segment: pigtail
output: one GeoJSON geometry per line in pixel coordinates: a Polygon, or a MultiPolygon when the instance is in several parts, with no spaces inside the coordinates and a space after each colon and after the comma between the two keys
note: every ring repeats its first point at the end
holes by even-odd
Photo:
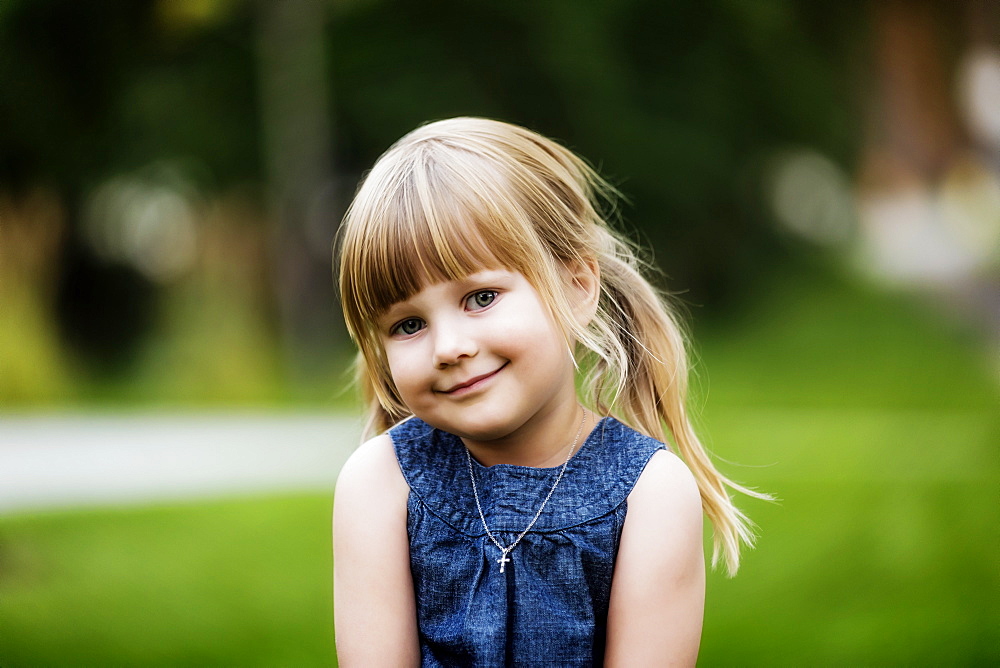
{"type": "Polygon", "coordinates": [[[704,510],[713,525],[713,568],[723,558],[730,577],[737,572],[741,544],[752,546],[755,538],[750,520],[732,502],[726,487],[757,498],[771,498],[729,480],[716,469],[696,435],[687,414],[688,366],[684,331],[665,300],[643,275],[635,253],[626,243],[616,238],[605,228],[601,228],[604,250],[597,257],[601,275],[602,293],[598,316],[592,324],[598,345],[589,347],[596,352],[584,387],[599,412],[620,415],[623,420],[645,434],[661,440],[668,434],[697,480],[704,510]]]}

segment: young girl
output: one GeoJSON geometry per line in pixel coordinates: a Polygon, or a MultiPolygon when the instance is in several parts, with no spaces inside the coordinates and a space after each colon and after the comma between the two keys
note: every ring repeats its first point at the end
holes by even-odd
{"type": "Polygon", "coordinates": [[[359,348],[358,373],[370,410],[367,441],[352,456],[338,479],[334,516],[334,583],[338,656],[342,666],[498,666],[533,662],[567,666],[693,664],[698,653],[704,606],[703,510],[714,524],[714,563],[722,557],[731,575],[738,568],[740,544],[753,541],[746,517],[732,505],[726,487],[757,495],[720,476],[701,447],[685,412],[687,364],[681,331],[662,299],[644,277],[632,248],[610,230],[600,212],[601,199],[612,191],[584,161],[551,140],[511,124],[476,118],[457,118],[421,126],[391,147],[372,168],[345,217],[340,248],[340,290],[347,326],[359,348]],[[681,457],[663,446],[669,437],[681,457]]]}

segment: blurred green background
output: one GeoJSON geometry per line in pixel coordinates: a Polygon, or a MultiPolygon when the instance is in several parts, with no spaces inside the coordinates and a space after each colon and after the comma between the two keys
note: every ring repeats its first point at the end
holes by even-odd
{"type": "MultiPolygon", "coordinates": [[[[996,665],[1000,658],[1000,384],[1000,5],[985,2],[879,1],[834,4],[804,1],[436,2],[265,0],[8,0],[0,4],[0,456],[32,445],[14,437],[14,419],[45,426],[67,415],[167,414],[181,423],[203,414],[358,415],[345,373],[352,354],[332,288],[331,249],[338,222],[362,173],[391,142],[424,120],[476,114],[520,123],[564,142],[590,160],[624,192],[623,228],[650,249],[691,324],[695,362],[693,413],[724,472],[781,499],[777,504],[740,500],[762,535],[736,579],[710,575],[701,665],[996,665]]],[[[0,506],[0,665],[333,665],[329,490],[205,494],[155,501],[0,506]]],[[[330,434],[331,448],[351,448],[353,435],[330,434]]]]}

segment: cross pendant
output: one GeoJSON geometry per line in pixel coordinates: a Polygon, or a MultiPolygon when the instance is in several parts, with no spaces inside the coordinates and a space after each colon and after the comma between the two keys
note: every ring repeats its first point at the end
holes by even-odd
{"type": "Polygon", "coordinates": [[[507,556],[507,552],[503,552],[501,558],[496,561],[500,564],[500,573],[505,573],[505,564],[511,561],[507,556]]]}

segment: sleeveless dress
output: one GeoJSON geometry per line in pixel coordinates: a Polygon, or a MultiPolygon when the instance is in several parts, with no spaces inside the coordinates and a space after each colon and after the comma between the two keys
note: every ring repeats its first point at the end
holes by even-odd
{"type": "MultiPolygon", "coordinates": [[[[489,540],[477,511],[464,446],[458,437],[434,428],[414,416],[389,430],[402,473],[409,486],[407,526],[423,666],[479,666],[530,665],[587,666],[602,665],[612,576],[626,513],[626,499],[650,458],[663,444],[639,433],[613,418],[603,418],[570,460],[563,478],[531,531],[515,547],[500,573],[500,550],[489,540]]],[[[560,468],[536,468],[503,464],[485,467],[472,460],[483,512],[491,531],[504,546],[509,545],[528,526],[553,484],[560,468]]]]}

